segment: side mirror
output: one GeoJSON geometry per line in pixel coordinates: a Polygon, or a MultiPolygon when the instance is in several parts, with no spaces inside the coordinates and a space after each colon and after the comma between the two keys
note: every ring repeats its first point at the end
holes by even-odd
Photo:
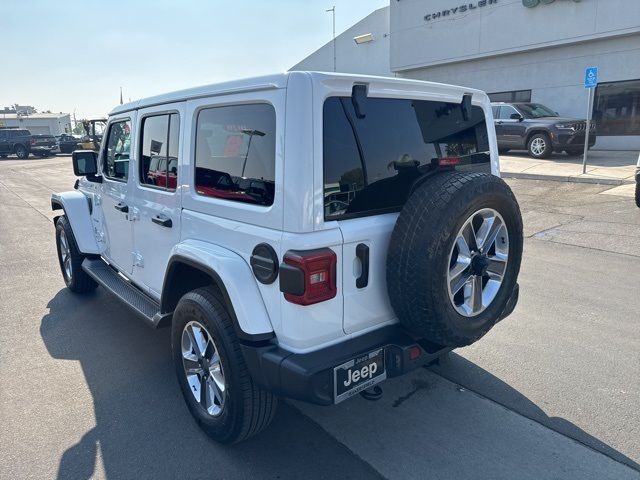
{"type": "Polygon", "coordinates": [[[521,122],[524,120],[524,117],[521,115],[517,113],[514,113],[510,115],[510,119],[515,120],[517,120],[521,122]]]}
{"type": "Polygon", "coordinates": [[[72,152],[72,159],[74,174],[77,176],[95,176],[97,173],[97,153],[92,150],[76,150],[72,152]]]}

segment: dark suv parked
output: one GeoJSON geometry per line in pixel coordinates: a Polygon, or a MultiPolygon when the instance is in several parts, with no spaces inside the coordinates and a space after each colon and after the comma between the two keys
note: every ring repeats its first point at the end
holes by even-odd
{"type": "MultiPolygon", "coordinates": [[[[553,152],[560,152],[564,151],[569,155],[578,155],[584,151],[586,124],[585,120],[564,117],[560,117],[558,113],[541,104],[533,103],[501,103],[492,103],[497,140],[500,153],[505,153],[511,150],[527,150],[532,158],[546,158],[553,152]]],[[[593,146],[596,141],[595,123],[591,123],[589,139],[589,147],[593,146]]]]}

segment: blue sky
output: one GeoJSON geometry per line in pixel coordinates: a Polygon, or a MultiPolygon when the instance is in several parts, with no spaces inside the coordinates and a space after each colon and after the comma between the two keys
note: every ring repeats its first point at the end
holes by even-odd
{"type": "Polygon", "coordinates": [[[91,0],[0,0],[3,51],[0,74],[0,107],[15,103],[32,105],[41,110],[76,112],[78,118],[106,115],[119,101],[119,86],[123,87],[125,101],[187,87],[256,75],[284,71],[331,39],[331,13],[325,13],[326,9],[336,6],[336,29],[338,34],[376,9],[388,5],[389,0],[186,0],[109,0],[105,1],[91,0]]]}

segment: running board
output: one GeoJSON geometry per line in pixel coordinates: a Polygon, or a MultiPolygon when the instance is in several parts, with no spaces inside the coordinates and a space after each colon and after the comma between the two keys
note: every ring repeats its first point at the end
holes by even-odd
{"type": "Polygon", "coordinates": [[[147,321],[152,327],[157,328],[165,320],[170,319],[170,315],[160,313],[160,307],[157,302],[131,284],[130,282],[121,276],[110,266],[101,259],[95,259],[85,258],[82,264],[82,269],[100,285],[118,298],[136,313],[147,321]]]}

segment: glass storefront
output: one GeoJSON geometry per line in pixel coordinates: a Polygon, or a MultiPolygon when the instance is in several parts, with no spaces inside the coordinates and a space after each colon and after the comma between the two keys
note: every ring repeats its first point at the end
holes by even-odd
{"type": "Polygon", "coordinates": [[[602,83],[598,84],[595,96],[593,116],[597,126],[597,135],[602,136],[625,136],[640,135],[640,80],[625,81],[602,83]]]}

